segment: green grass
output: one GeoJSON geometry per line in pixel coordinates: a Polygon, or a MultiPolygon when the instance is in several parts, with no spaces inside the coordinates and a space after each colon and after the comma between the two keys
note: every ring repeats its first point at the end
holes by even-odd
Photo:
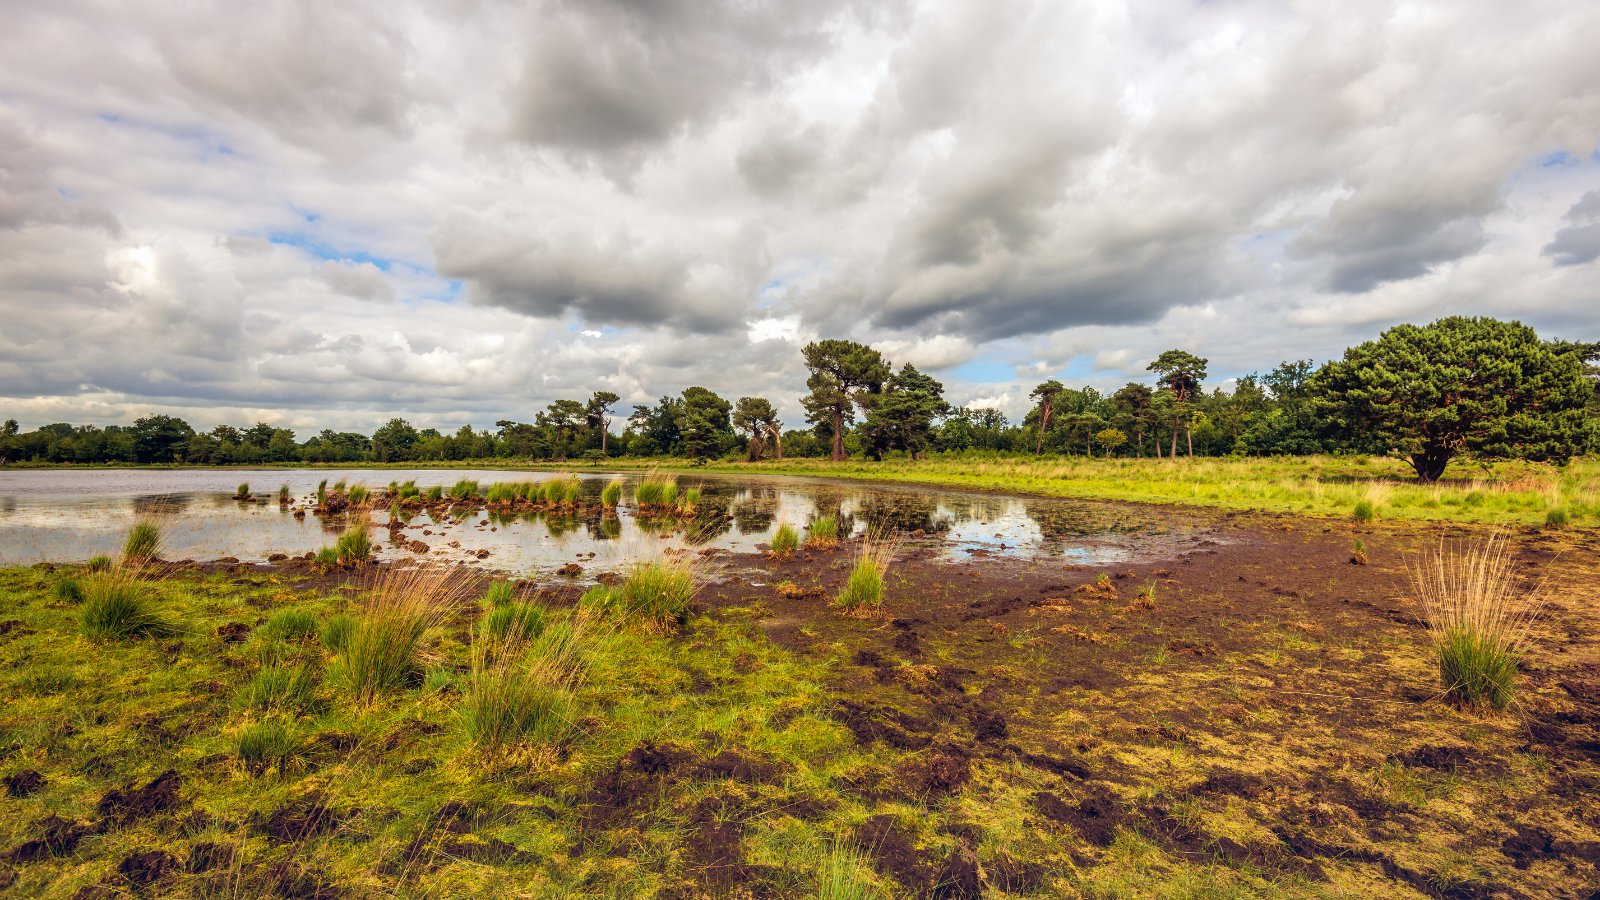
{"type": "Polygon", "coordinates": [[[1484,710],[1504,710],[1513,703],[1520,656],[1544,604],[1541,588],[1524,585],[1513,551],[1504,536],[1498,533],[1480,540],[1457,542],[1446,541],[1411,565],[1412,581],[1430,631],[1445,695],[1462,706],[1484,710]]]}
{"type": "Polygon", "coordinates": [[[346,493],[347,500],[354,506],[365,506],[371,501],[371,491],[364,485],[358,484],[350,487],[346,493]]]}
{"type": "MultiPolygon", "coordinates": [[[[1563,497],[1575,524],[1600,524],[1600,459],[1578,459],[1563,467],[1539,463],[1454,461],[1439,483],[1416,483],[1409,465],[1399,458],[1325,455],[1303,457],[1156,459],[1060,457],[974,452],[933,454],[919,462],[896,457],[879,462],[857,459],[836,463],[811,457],[753,462],[713,460],[695,472],[782,474],[939,485],[957,488],[1062,497],[1180,504],[1346,518],[1375,485],[1385,495],[1375,511],[1386,520],[1424,520],[1518,524],[1541,524],[1553,493],[1563,497]]],[[[644,470],[661,479],[663,469],[686,466],[682,460],[622,457],[606,461],[607,468],[644,470]]]]}
{"type": "Polygon", "coordinates": [[[696,589],[695,573],[687,562],[675,558],[635,563],[628,571],[626,579],[615,587],[596,586],[584,594],[580,604],[641,623],[652,629],[671,629],[686,621],[696,589]]]}
{"type": "Polygon", "coordinates": [[[424,633],[448,611],[461,604],[466,575],[457,569],[421,568],[385,571],[371,592],[369,600],[345,638],[330,678],[358,703],[369,704],[383,696],[396,693],[411,683],[420,672],[418,654],[424,633]]]}
{"type": "Polygon", "coordinates": [[[288,609],[274,613],[261,628],[264,633],[279,640],[288,641],[299,641],[318,634],[318,624],[316,616],[311,611],[300,609],[288,609]]]}
{"type": "Polygon", "coordinates": [[[600,495],[602,507],[613,508],[619,506],[623,493],[624,485],[620,479],[612,479],[603,488],[600,495]]]}
{"type": "Polygon", "coordinates": [[[869,864],[860,852],[846,844],[834,842],[823,855],[818,866],[816,900],[888,900],[889,895],[880,888],[871,876],[869,864]]]}
{"type": "Polygon", "coordinates": [[[265,712],[282,712],[296,714],[313,710],[317,705],[317,693],[320,682],[319,672],[312,666],[304,664],[291,666],[274,663],[264,667],[253,676],[237,698],[242,708],[265,712]]]}
{"type": "Polygon", "coordinates": [[[479,487],[478,482],[468,479],[460,479],[449,488],[448,495],[451,500],[462,501],[474,498],[478,495],[479,487]]]}
{"type": "Polygon", "coordinates": [[[236,755],[241,765],[249,775],[258,777],[275,768],[280,775],[286,775],[296,770],[301,750],[300,740],[291,728],[276,720],[268,720],[246,726],[237,736],[236,755]]]}
{"type": "Polygon", "coordinates": [[[544,631],[547,623],[547,610],[537,603],[509,603],[492,608],[483,619],[483,633],[486,638],[508,645],[520,644],[539,637],[544,631]]]}
{"type": "Polygon", "coordinates": [[[1353,516],[1358,522],[1369,523],[1373,521],[1377,518],[1376,509],[1373,503],[1367,499],[1362,499],[1357,501],[1353,509],[1353,516]]]}
{"type": "Polygon", "coordinates": [[[313,568],[322,572],[326,572],[338,567],[340,563],[340,557],[338,549],[333,546],[323,546],[316,551],[312,561],[313,568]]]}
{"type": "Polygon", "coordinates": [[[515,597],[515,589],[510,581],[495,581],[486,590],[480,601],[483,605],[493,608],[502,607],[511,603],[515,597]]]}
{"type": "Polygon", "coordinates": [[[344,651],[348,644],[350,638],[356,627],[356,619],[348,614],[340,613],[329,618],[321,627],[319,631],[319,638],[322,644],[331,651],[338,653],[344,651]]]}
{"type": "Polygon", "coordinates": [[[839,539],[839,529],[837,517],[830,515],[815,518],[809,525],[806,543],[819,549],[827,549],[837,546],[839,539]]]}
{"type": "Polygon", "coordinates": [[[369,561],[372,551],[372,543],[367,523],[360,522],[345,531],[337,540],[334,550],[339,565],[355,565],[369,561]]]}
{"type": "Polygon", "coordinates": [[[82,586],[79,578],[69,576],[63,578],[56,582],[52,590],[52,597],[59,602],[66,603],[81,603],[84,598],[82,586]]]}
{"type": "Polygon", "coordinates": [[[251,497],[250,485],[246,482],[238,484],[235,497],[238,499],[247,499],[251,497]]]}
{"type": "Polygon", "coordinates": [[[425,492],[425,496],[428,501],[438,501],[443,498],[444,488],[438,485],[434,485],[429,487],[425,492]]]}
{"type": "Polygon", "coordinates": [[[772,554],[787,554],[792,553],[800,547],[800,533],[791,523],[781,523],[775,531],[769,545],[772,554]]]}
{"type": "Polygon", "coordinates": [[[635,501],[642,508],[665,506],[671,505],[675,502],[677,494],[676,476],[651,474],[644,477],[635,489],[635,501]]]}
{"type": "Polygon", "coordinates": [[[864,616],[874,614],[881,608],[885,598],[885,577],[897,548],[890,542],[867,539],[862,541],[857,558],[845,585],[834,599],[834,606],[847,614],[864,616]]]}
{"type": "MultiPolygon", "coordinates": [[[[491,753],[518,744],[550,746],[564,743],[577,733],[577,700],[575,689],[584,672],[579,646],[581,632],[565,620],[545,629],[544,610],[535,607],[539,614],[533,619],[510,617],[513,624],[501,635],[487,625],[475,645],[467,693],[460,709],[460,723],[465,737],[477,749],[491,753]],[[516,635],[517,621],[538,622],[538,633],[524,631],[516,635]]],[[[502,608],[495,613],[516,611],[516,606],[502,608]]]]}
{"type": "Polygon", "coordinates": [[[160,552],[163,534],[163,528],[153,519],[145,519],[134,523],[125,540],[122,556],[123,565],[132,568],[143,566],[154,560],[160,552]]]}
{"type": "Polygon", "coordinates": [[[110,556],[103,554],[99,554],[90,558],[85,564],[86,571],[95,572],[108,570],[113,566],[113,561],[110,556]]]}
{"type": "Polygon", "coordinates": [[[98,640],[124,639],[147,636],[165,636],[178,633],[180,629],[157,609],[148,583],[121,573],[97,573],[83,577],[79,583],[82,602],[80,614],[80,630],[87,637],[98,640]]]}

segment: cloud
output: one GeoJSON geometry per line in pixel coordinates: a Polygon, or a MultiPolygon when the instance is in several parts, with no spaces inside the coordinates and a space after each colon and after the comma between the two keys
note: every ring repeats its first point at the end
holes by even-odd
{"type": "Polygon", "coordinates": [[[1592,339],[1600,328],[1593,264],[1600,256],[1600,20],[1580,4],[1368,3],[1338,5],[909,0],[897,3],[573,0],[236,5],[156,2],[124,7],[67,0],[12,10],[0,49],[0,416],[121,422],[145,411],[173,411],[205,424],[248,417],[369,428],[397,414],[440,427],[532,418],[550,400],[612,389],[633,405],[700,383],[728,396],[767,395],[796,424],[806,376],[798,346],[817,337],[855,338],[940,375],[954,401],[986,400],[1020,416],[1031,384],[1050,376],[1107,390],[1147,376],[1140,363],[1173,346],[1208,356],[1217,382],[1293,358],[1325,359],[1397,322],[1460,313],[1519,317],[1550,335],[1592,339]]]}

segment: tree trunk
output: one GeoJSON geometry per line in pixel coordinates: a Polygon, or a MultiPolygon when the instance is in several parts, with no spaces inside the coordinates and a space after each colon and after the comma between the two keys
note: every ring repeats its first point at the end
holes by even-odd
{"type": "Polygon", "coordinates": [[[1185,435],[1187,446],[1187,456],[1192,459],[1193,456],[1192,439],[1192,431],[1190,426],[1186,421],[1185,426],[1185,435]]]}
{"type": "Polygon", "coordinates": [[[783,454],[781,442],[781,434],[777,428],[769,425],[768,429],[773,438],[775,449],[775,459],[779,461],[783,460],[783,454]]]}
{"type": "Polygon", "coordinates": [[[1143,455],[1143,433],[1142,428],[1136,430],[1137,438],[1136,452],[1137,458],[1142,459],[1143,455]]]}
{"type": "Polygon", "coordinates": [[[1047,401],[1042,408],[1039,429],[1036,444],[1035,455],[1039,455],[1042,450],[1042,443],[1051,415],[1051,404],[1047,401]]]}
{"type": "Polygon", "coordinates": [[[1429,483],[1436,481],[1443,473],[1454,453],[1447,448],[1434,446],[1426,447],[1422,452],[1411,454],[1410,461],[1420,482],[1429,483]]]}
{"type": "Polygon", "coordinates": [[[601,449],[603,454],[606,454],[608,449],[608,432],[609,420],[603,420],[601,424],[602,432],[602,445],[601,449]]]}
{"type": "Polygon", "coordinates": [[[843,446],[842,423],[842,410],[836,406],[833,412],[833,428],[831,460],[835,462],[843,461],[845,457],[843,446]]]}
{"type": "Polygon", "coordinates": [[[1176,414],[1172,422],[1171,435],[1171,446],[1169,454],[1169,458],[1176,459],[1176,455],[1178,436],[1179,420],[1176,414]]]}

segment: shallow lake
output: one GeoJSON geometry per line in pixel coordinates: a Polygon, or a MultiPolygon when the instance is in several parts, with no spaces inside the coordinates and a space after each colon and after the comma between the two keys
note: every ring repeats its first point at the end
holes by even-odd
{"type": "MultiPolygon", "coordinates": [[[[680,486],[701,488],[698,515],[686,521],[639,518],[626,498],[616,515],[494,514],[477,503],[460,502],[437,522],[424,513],[406,519],[405,539],[428,545],[418,554],[390,544],[386,530],[374,529],[380,559],[422,555],[519,573],[546,571],[574,561],[613,565],[670,546],[752,551],[764,546],[781,522],[802,526],[817,515],[838,514],[843,534],[893,530],[905,540],[933,545],[942,558],[957,561],[996,555],[1054,558],[1077,564],[1107,564],[1169,551],[1200,527],[1175,514],[1124,505],[990,495],[917,486],[873,485],[820,478],[765,476],[680,475],[680,486]]],[[[497,470],[252,470],[230,469],[162,470],[0,470],[0,565],[83,561],[97,554],[116,555],[129,526],[139,517],[157,515],[164,525],[163,558],[172,559],[264,561],[271,554],[301,555],[330,543],[354,522],[349,515],[295,517],[294,509],[311,507],[318,482],[342,480],[379,490],[393,481],[448,486],[463,478],[481,483],[546,480],[558,473],[497,470]],[[233,497],[238,484],[248,482],[260,502],[240,502],[233,497]],[[286,485],[294,502],[282,506],[276,500],[279,485],[286,485]]],[[[612,473],[582,473],[584,496],[593,501],[612,473]]],[[[370,513],[374,526],[387,525],[390,514],[381,505],[370,513]]],[[[628,499],[641,475],[622,475],[628,499]]]]}

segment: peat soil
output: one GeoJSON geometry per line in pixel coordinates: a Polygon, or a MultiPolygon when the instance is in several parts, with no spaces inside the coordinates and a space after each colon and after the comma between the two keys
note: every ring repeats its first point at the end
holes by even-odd
{"type": "MultiPolygon", "coordinates": [[[[1212,528],[1140,561],[1103,568],[995,557],[954,564],[936,559],[936,548],[909,540],[891,569],[884,606],[877,618],[853,619],[828,609],[856,558],[848,547],[772,560],[755,554],[727,556],[700,602],[735,615],[753,611],[769,639],[797,652],[836,660],[828,680],[840,720],[861,745],[912,752],[905,763],[858,789],[866,795],[941,804],[1003,805],[1018,783],[1032,783],[1013,840],[1063,843],[1069,866],[1088,875],[1098,865],[1126,866],[1130,854],[1108,851],[1119,839],[1152,845],[1175,871],[1188,864],[1231,866],[1311,894],[1455,897],[1600,897],[1600,598],[1600,534],[1524,530],[1509,535],[1529,584],[1549,598],[1524,661],[1515,708],[1496,716],[1455,708],[1442,698],[1425,627],[1411,599],[1407,563],[1442,540],[1485,534],[1464,529],[1368,526],[1256,514],[1223,514],[1212,528]],[[981,771],[1023,774],[1006,785],[978,784],[981,771]],[[1366,546],[1367,563],[1352,559],[1357,538],[1366,546]]],[[[889,818],[874,818],[858,836],[885,875],[943,896],[977,896],[979,888],[1023,889],[1041,874],[1005,860],[969,872],[958,853],[921,854],[889,818]]]]}

